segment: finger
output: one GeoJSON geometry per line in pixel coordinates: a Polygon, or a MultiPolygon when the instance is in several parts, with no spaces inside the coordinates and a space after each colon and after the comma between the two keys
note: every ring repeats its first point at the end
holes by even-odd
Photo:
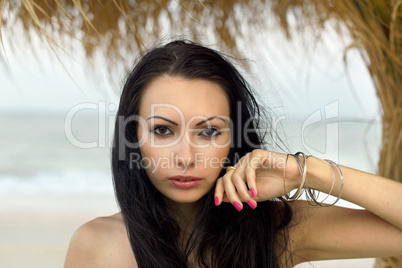
{"type": "Polygon", "coordinates": [[[236,191],[236,189],[231,179],[231,177],[234,171],[232,170],[225,174],[225,176],[221,179],[223,180],[223,184],[226,195],[235,208],[240,212],[242,210],[243,206],[241,201],[240,200],[236,191]]]}
{"type": "Polygon", "coordinates": [[[255,176],[256,169],[253,167],[247,167],[245,171],[247,184],[249,188],[250,192],[250,194],[252,197],[256,197],[257,195],[256,178],[256,174],[255,176]]]}
{"type": "Polygon", "coordinates": [[[223,200],[224,190],[222,178],[219,178],[216,183],[215,192],[215,196],[214,200],[215,206],[219,206],[222,202],[223,200]]]}
{"type": "Polygon", "coordinates": [[[257,205],[256,200],[255,202],[249,192],[245,183],[245,175],[244,170],[240,169],[234,171],[231,178],[234,185],[236,187],[238,196],[240,197],[242,201],[247,202],[248,205],[253,209],[255,209],[257,205]]]}
{"type": "MultiPolygon", "coordinates": [[[[248,178],[249,172],[248,170],[250,166],[250,160],[252,156],[252,153],[247,153],[246,155],[242,157],[236,165],[237,169],[236,168],[236,172],[241,170],[242,173],[245,178],[248,178]]],[[[251,180],[251,186],[248,182],[248,179],[247,180],[247,185],[250,190],[250,194],[252,198],[253,197],[256,195],[256,190],[255,192],[256,186],[255,179],[253,180],[251,180]]],[[[243,193],[243,198],[245,198],[244,194],[243,193]]],[[[254,173],[250,175],[253,176],[254,173]]],[[[251,179],[253,178],[252,176],[251,179]]],[[[246,200],[249,198],[245,199],[246,200]]]]}
{"type": "Polygon", "coordinates": [[[261,166],[261,162],[265,161],[266,155],[266,151],[262,150],[254,150],[251,155],[249,162],[245,169],[245,172],[247,184],[249,188],[251,196],[254,197],[257,195],[256,176],[256,169],[261,166]]]}

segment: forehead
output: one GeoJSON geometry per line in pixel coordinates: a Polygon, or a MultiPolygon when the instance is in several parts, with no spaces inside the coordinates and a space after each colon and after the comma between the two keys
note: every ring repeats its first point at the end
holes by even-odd
{"type": "Polygon", "coordinates": [[[162,114],[166,116],[175,117],[182,115],[187,119],[196,116],[202,116],[209,117],[222,115],[229,117],[230,113],[229,102],[226,94],[222,88],[217,84],[204,79],[189,79],[178,77],[163,76],[155,79],[145,90],[142,96],[141,101],[139,115],[146,118],[154,114],[158,115],[162,114]]]}

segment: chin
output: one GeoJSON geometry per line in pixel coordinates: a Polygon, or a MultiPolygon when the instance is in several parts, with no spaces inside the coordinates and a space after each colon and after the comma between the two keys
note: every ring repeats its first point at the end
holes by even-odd
{"type": "Polygon", "coordinates": [[[184,192],[176,193],[171,193],[167,195],[164,195],[166,198],[176,203],[189,204],[198,202],[201,198],[207,194],[207,193],[194,192],[186,191],[182,191],[184,192]]]}

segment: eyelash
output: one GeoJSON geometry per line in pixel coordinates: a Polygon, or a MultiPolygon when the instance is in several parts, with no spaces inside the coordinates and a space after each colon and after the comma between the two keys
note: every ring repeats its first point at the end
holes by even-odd
{"type": "Polygon", "coordinates": [[[154,135],[163,136],[171,136],[174,134],[163,134],[157,132],[159,132],[161,128],[167,128],[165,129],[171,133],[173,132],[168,128],[170,127],[164,126],[157,126],[153,127],[150,131],[150,132],[156,134],[154,135]]]}
{"type": "Polygon", "coordinates": [[[216,128],[212,127],[209,127],[201,131],[201,133],[199,134],[200,136],[205,137],[214,137],[218,136],[222,134],[222,132],[216,128]],[[208,130],[212,130],[217,134],[207,135],[200,135],[203,132],[207,131],[208,130]]]}
{"type": "MultiPolygon", "coordinates": [[[[171,136],[173,135],[172,131],[169,127],[165,126],[155,126],[149,131],[152,133],[159,136],[171,136]],[[161,134],[160,131],[161,128],[166,128],[167,131],[171,133],[169,134],[161,134]]],[[[222,132],[218,129],[213,127],[209,127],[204,129],[200,132],[199,136],[207,138],[210,138],[218,136],[222,134],[222,132]],[[212,130],[214,134],[210,135],[204,134],[200,134],[209,130],[212,130]]]]}

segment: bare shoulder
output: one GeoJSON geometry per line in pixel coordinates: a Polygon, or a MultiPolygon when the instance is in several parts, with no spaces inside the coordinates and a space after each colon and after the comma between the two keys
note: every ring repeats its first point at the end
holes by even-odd
{"type": "Polygon", "coordinates": [[[121,214],[118,213],[108,217],[99,217],[84,224],[76,230],[72,237],[67,254],[65,264],[65,268],[74,267],[137,267],[127,236],[126,229],[121,214]]]}

